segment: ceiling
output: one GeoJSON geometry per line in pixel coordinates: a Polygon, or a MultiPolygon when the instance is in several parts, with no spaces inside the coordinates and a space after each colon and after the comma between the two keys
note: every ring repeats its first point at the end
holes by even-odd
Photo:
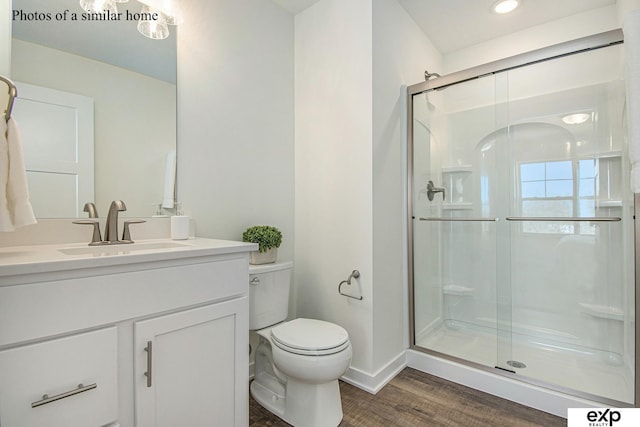
{"type": "MultiPolygon", "coordinates": [[[[439,50],[444,54],[536,25],[616,3],[616,0],[522,0],[522,6],[510,15],[495,15],[489,10],[495,0],[398,0],[439,50]]],[[[148,39],[137,33],[136,21],[102,22],[92,26],[85,22],[58,21],[54,19],[50,22],[13,20],[13,32],[17,38],[68,51],[143,73],[168,81],[175,81],[175,65],[166,65],[176,63],[176,27],[170,27],[171,35],[169,39],[159,41],[148,39]],[[70,33],[69,28],[80,33],[70,33]]],[[[13,0],[13,9],[54,13],[66,10],[81,12],[78,0],[13,0]]],[[[273,0],[276,4],[295,15],[321,0],[273,0]]],[[[119,11],[139,12],[140,2],[118,3],[119,11]]]]}
{"type": "MultiPolygon", "coordinates": [[[[521,6],[512,13],[505,15],[498,15],[491,12],[491,7],[496,0],[397,0],[409,13],[440,52],[444,54],[498,37],[531,27],[597,8],[615,4],[617,0],[522,0],[521,6]]],[[[293,14],[299,13],[320,0],[272,0],[293,14]]]]}

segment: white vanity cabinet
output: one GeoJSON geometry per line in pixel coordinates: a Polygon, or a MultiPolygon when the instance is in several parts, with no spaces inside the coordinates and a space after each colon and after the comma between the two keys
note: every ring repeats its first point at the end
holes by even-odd
{"type": "Polygon", "coordinates": [[[189,242],[193,247],[174,252],[170,250],[137,254],[132,256],[82,257],[70,262],[18,266],[2,265],[3,255],[21,251],[0,249],[0,427],[99,427],[116,424],[122,427],[203,426],[248,426],[248,253],[256,245],[203,239],[189,242]]]}
{"type": "Polygon", "coordinates": [[[117,390],[117,330],[114,326],[104,329],[7,349],[0,352],[0,425],[28,427],[53,426],[75,427],[102,426],[113,422],[118,419],[117,390]]]}
{"type": "Polygon", "coordinates": [[[233,372],[237,360],[241,360],[248,351],[245,339],[236,339],[240,335],[248,335],[248,303],[246,297],[136,322],[134,326],[135,348],[135,373],[136,427],[168,427],[183,426],[198,427],[242,425],[240,421],[245,419],[245,407],[234,402],[244,402],[247,383],[233,372]]]}

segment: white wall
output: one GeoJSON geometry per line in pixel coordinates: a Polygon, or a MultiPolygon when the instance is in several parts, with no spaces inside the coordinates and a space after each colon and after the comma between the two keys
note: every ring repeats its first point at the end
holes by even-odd
{"type": "Polygon", "coordinates": [[[446,74],[462,70],[496,60],[509,57],[517,54],[591,35],[619,28],[617,5],[611,5],[522,30],[503,37],[497,38],[447,54],[444,59],[444,70],[446,74]]]}
{"type": "Polygon", "coordinates": [[[175,148],[176,87],[172,84],[105,63],[31,43],[13,39],[11,72],[13,80],[87,96],[94,100],[95,203],[101,215],[105,215],[112,200],[123,199],[128,209],[124,216],[152,216],[155,212],[153,205],[162,201],[167,153],[175,148]],[[96,84],[96,81],[109,83],[104,85],[96,84]]]}
{"type": "Polygon", "coordinates": [[[322,0],[295,17],[295,157],[296,231],[295,282],[298,292],[298,315],[335,322],[348,330],[353,346],[352,367],[370,373],[373,365],[372,296],[373,273],[372,256],[372,8],[371,0],[322,0]],[[362,274],[351,286],[356,294],[362,293],[364,300],[357,301],[338,295],[337,287],[355,268],[362,274]]]}
{"type": "Polygon", "coordinates": [[[346,376],[374,389],[392,373],[407,345],[407,311],[404,254],[406,248],[403,193],[405,178],[402,132],[404,101],[401,97],[402,85],[422,81],[426,67],[440,68],[441,56],[396,0],[363,0],[347,2],[324,0],[296,16],[296,269],[295,282],[298,288],[298,315],[320,318],[340,324],[349,331],[354,350],[351,370],[346,376]],[[365,297],[361,302],[338,295],[337,284],[357,268],[362,276],[351,285],[354,293],[365,297]]]}
{"type": "MultiPolygon", "coordinates": [[[[0,75],[10,77],[11,44],[12,14],[11,10],[12,2],[11,0],[0,0],[0,75]]],[[[3,107],[2,111],[4,111],[3,107]]]]}
{"type": "Polygon", "coordinates": [[[640,0],[617,0],[616,5],[617,5],[618,19],[618,23],[621,28],[624,23],[625,15],[629,12],[636,9],[640,9],[640,0]]]}
{"type": "Polygon", "coordinates": [[[403,254],[406,250],[405,209],[406,204],[402,192],[406,182],[406,169],[402,167],[406,161],[402,131],[405,119],[402,113],[405,100],[401,95],[401,87],[423,81],[425,68],[432,71],[441,69],[441,55],[412,19],[396,0],[373,0],[373,298],[374,372],[382,368],[409,345],[406,324],[408,320],[407,302],[403,297],[407,290],[405,279],[406,266],[403,254]]]}
{"type": "Polygon", "coordinates": [[[243,231],[250,225],[267,224],[279,227],[285,237],[278,256],[282,260],[292,260],[294,239],[293,215],[293,17],[270,1],[232,0],[195,0],[182,3],[186,20],[180,28],[178,42],[178,194],[184,205],[185,212],[194,217],[197,236],[239,240],[243,231]]]}

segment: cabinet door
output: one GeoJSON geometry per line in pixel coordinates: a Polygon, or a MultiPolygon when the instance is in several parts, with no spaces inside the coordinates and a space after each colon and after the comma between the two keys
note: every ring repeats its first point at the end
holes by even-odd
{"type": "Polygon", "coordinates": [[[115,421],[118,417],[117,374],[117,331],[116,326],[100,330],[18,347],[0,351],[0,426],[5,427],[31,427],[54,426],[75,427],[102,426],[115,421]]]}
{"type": "Polygon", "coordinates": [[[136,427],[215,426],[247,426],[248,420],[248,299],[244,297],[134,323],[135,349],[135,371],[136,427]]]}

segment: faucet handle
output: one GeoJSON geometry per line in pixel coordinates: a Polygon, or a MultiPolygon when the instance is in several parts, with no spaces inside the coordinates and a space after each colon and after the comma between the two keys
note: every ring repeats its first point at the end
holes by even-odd
{"type": "Polygon", "coordinates": [[[133,219],[131,220],[125,220],[124,223],[124,228],[122,240],[121,242],[124,243],[133,243],[130,232],[130,224],[136,224],[145,223],[146,221],[147,220],[133,219]]]}
{"type": "Polygon", "coordinates": [[[94,203],[92,202],[86,202],[84,206],[83,211],[88,213],[89,218],[97,218],[99,217],[97,209],[94,203]]]}
{"type": "Polygon", "coordinates": [[[79,220],[77,221],[73,221],[74,224],[85,225],[90,225],[94,226],[93,231],[92,239],[88,246],[94,246],[102,244],[102,239],[100,231],[100,225],[98,221],[94,220],[79,220]]]}
{"type": "Polygon", "coordinates": [[[427,191],[426,191],[429,201],[433,201],[434,197],[436,193],[442,193],[443,197],[443,201],[444,201],[446,197],[445,192],[446,191],[444,187],[435,187],[433,181],[429,180],[428,183],[427,187],[427,191]]]}

